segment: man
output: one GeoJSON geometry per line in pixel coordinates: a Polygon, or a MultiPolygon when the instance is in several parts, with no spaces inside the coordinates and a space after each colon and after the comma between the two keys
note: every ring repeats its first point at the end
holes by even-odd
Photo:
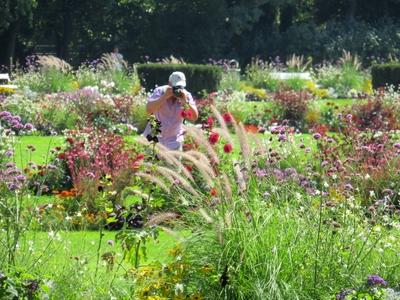
{"type": "MultiPolygon", "coordinates": [[[[157,119],[161,124],[161,133],[158,139],[161,144],[171,150],[182,150],[183,134],[183,117],[182,111],[186,109],[190,112],[186,114],[186,118],[192,121],[198,120],[198,111],[192,96],[185,88],[186,86],[186,78],[183,72],[173,72],[169,77],[169,81],[168,85],[157,87],[148,99],[148,102],[146,107],[147,113],[154,114],[157,119]]],[[[151,129],[148,123],[144,133],[145,136],[149,135],[151,129]]]]}

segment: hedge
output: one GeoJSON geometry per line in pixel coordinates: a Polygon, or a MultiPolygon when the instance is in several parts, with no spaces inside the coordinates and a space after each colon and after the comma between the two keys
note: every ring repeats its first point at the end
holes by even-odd
{"type": "Polygon", "coordinates": [[[397,88],[399,88],[400,84],[400,64],[398,63],[388,63],[390,64],[374,65],[372,68],[372,81],[374,89],[378,88],[383,87],[387,85],[393,85],[397,88]]]}
{"type": "Polygon", "coordinates": [[[210,93],[218,90],[222,75],[222,71],[218,66],[189,64],[170,64],[151,63],[147,64],[140,64],[136,66],[141,84],[147,91],[151,91],[157,86],[168,84],[168,79],[170,74],[175,71],[181,71],[186,75],[187,85],[187,89],[195,96],[202,96],[204,92],[210,93]]]}

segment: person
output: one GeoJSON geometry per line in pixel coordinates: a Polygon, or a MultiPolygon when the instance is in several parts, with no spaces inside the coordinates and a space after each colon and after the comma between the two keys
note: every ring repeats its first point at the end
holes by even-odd
{"type": "Polygon", "coordinates": [[[115,67],[116,69],[121,70],[122,69],[124,65],[124,61],[123,56],[119,51],[119,49],[116,45],[113,49],[112,53],[111,51],[111,56],[113,59],[115,63],[115,67]]]}
{"type": "MultiPolygon", "coordinates": [[[[156,88],[148,99],[146,110],[148,114],[153,114],[160,123],[161,127],[161,131],[158,140],[164,146],[171,150],[182,150],[182,143],[184,138],[183,133],[183,123],[184,117],[194,122],[198,117],[198,111],[194,100],[190,92],[186,91],[186,78],[184,73],[176,71],[170,75],[168,85],[160,86],[156,88]],[[186,115],[181,114],[184,111],[189,111],[186,115]]],[[[144,134],[147,138],[151,131],[151,124],[147,124],[144,134]]]]}

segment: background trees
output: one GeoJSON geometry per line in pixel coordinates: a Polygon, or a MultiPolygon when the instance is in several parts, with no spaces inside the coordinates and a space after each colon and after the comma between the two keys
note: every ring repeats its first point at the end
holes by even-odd
{"type": "Polygon", "coordinates": [[[185,0],[102,0],[98,1],[82,0],[5,0],[0,3],[3,18],[0,19],[0,64],[9,64],[10,60],[22,62],[25,56],[34,53],[52,53],[75,64],[87,59],[91,60],[98,57],[101,53],[110,51],[114,45],[118,45],[125,57],[131,61],[140,61],[145,55],[153,59],[165,57],[172,54],[192,62],[201,62],[210,58],[221,58],[226,57],[239,59],[242,63],[247,62],[254,56],[268,57],[285,56],[294,53],[312,56],[315,62],[327,59],[334,59],[341,55],[341,50],[346,49],[359,54],[366,64],[378,57],[386,58],[389,54],[400,55],[400,22],[396,20],[400,15],[400,0],[185,0]]]}

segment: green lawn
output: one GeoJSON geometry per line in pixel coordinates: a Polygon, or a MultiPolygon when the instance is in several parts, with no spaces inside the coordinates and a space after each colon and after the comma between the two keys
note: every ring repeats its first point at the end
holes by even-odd
{"type": "Polygon", "coordinates": [[[18,167],[23,167],[27,165],[27,163],[31,161],[37,164],[44,164],[48,162],[50,151],[54,147],[63,145],[65,138],[62,136],[23,136],[21,137],[17,137],[15,147],[15,162],[18,167]],[[35,150],[31,152],[28,148],[28,146],[34,146],[35,150]]]}

